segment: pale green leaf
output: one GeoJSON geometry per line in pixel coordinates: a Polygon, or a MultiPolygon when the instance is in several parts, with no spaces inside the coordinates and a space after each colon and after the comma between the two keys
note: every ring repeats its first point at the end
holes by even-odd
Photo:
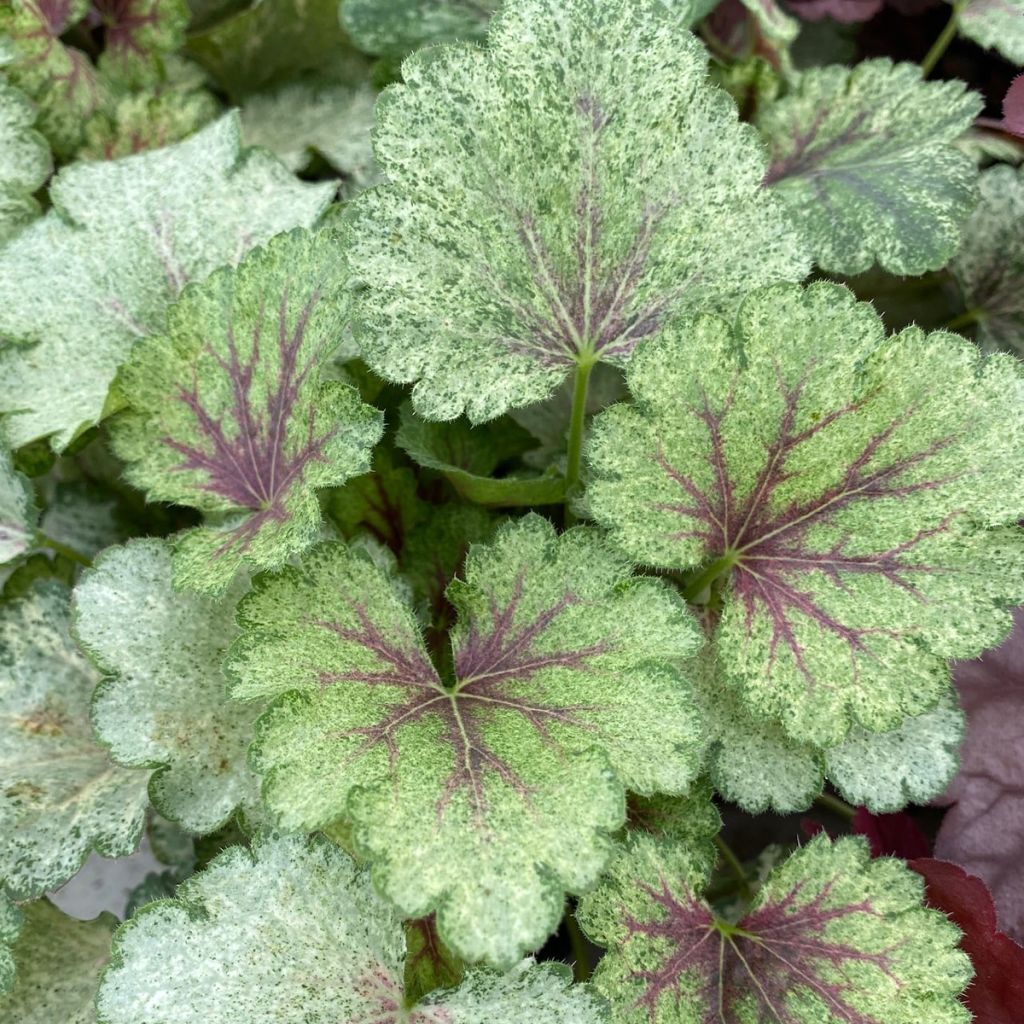
{"type": "Polygon", "coordinates": [[[571,986],[555,969],[523,963],[506,975],[475,970],[455,992],[439,992],[409,1008],[402,983],[406,944],[400,921],[375,892],[368,874],[357,869],[349,857],[323,838],[258,839],[252,852],[238,847],[225,851],[202,873],[180,886],[176,900],[149,904],[117,932],[113,964],[104,977],[98,1000],[101,1024],[338,1024],[342,1021],[387,1024],[594,1024],[603,1019],[597,999],[584,986],[571,986]]]}
{"type": "Polygon", "coordinates": [[[429,420],[451,420],[464,411],[477,423],[550,396],[577,363],[627,362],[635,345],[679,312],[708,308],[732,313],[741,294],[760,283],[801,279],[808,269],[802,246],[777,200],[760,187],[766,157],[749,127],[739,124],[732,100],[706,82],[706,52],[659,0],[510,0],[492,26],[487,49],[465,45],[423,50],[403,63],[404,84],[385,90],[378,102],[374,145],[387,183],[359,195],[349,209],[351,261],[357,280],[357,336],[368,364],[389,380],[412,382],[415,411],[429,420]]]}
{"type": "Polygon", "coordinates": [[[246,145],[262,146],[277,155],[291,171],[300,172],[307,169],[316,154],[320,155],[357,190],[375,183],[379,177],[370,139],[376,95],[366,83],[353,88],[343,84],[298,81],[287,84],[277,90],[253,95],[246,99],[241,110],[242,131],[246,145]]]}
{"type": "Polygon", "coordinates": [[[876,262],[895,274],[919,274],[942,267],[957,248],[962,223],[976,203],[976,169],[973,160],[953,145],[981,110],[981,98],[958,81],[923,82],[919,65],[867,60],[851,68],[836,65],[811,69],[801,75],[797,89],[774,103],[759,106],[755,123],[769,147],[771,162],[764,181],[787,206],[809,240],[816,263],[825,270],[851,274],[863,272],[876,262]]]}
{"type": "Polygon", "coordinates": [[[957,998],[972,976],[971,960],[956,947],[961,934],[940,912],[923,907],[923,879],[894,858],[871,859],[867,843],[858,837],[832,842],[822,834],[770,871],[749,909],[740,908],[735,918],[723,919],[700,897],[706,878],[684,848],[637,836],[597,891],[583,898],[577,916],[592,939],[610,948],[595,970],[594,985],[610,1002],[616,1021],[626,1024],[810,1024],[968,1024],[972,1016],[957,998]]]}
{"type": "Polygon", "coordinates": [[[0,889],[0,997],[8,992],[13,985],[16,973],[16,962],[12,951],[22,928],[24,919],[22,913],[0,889]]]}
{"type": "Polygon", "coordinates": [[[236,634],[234,608],[249,584],[243,573],[220,601],[173,590],[170,545],[158,539],[141,539],[107,551],[74,589],[75,632],[80,643],[109,677],[97,689],[92,708],[93,727],[116,761],[130,767],[157,767],[149,785],[151,800],[159,812],[194,833],[209,833],[224,824],[238,807],[251,815],[259,806],[258,784],[245,761],[259,707],[231,701],[221,666],[226,649],[236,634]]]}
{"type": "Polygon", "coordinates": [[[956,774],[959,764],[959,749],[965,730],[964,714],[950,697],[933,711],[908,719],[898,729],[879,734],[856,728],[844,744],[827,752],[826,769],[829,779],[849,803],[865,806],[874,813],[890,813],[901,809],[909,803],[925,804],[943,793],[956,774]]]}
{"type": "Polygon", "coordinates": [[[38,516],[32,483],[15,470],[10,452],[0,444],[0,565],[18,558],[27,552],[34,544],[35,528],[38,516]]]}
{"type": "Polygon", "coordinates": [[[1014,65],[1024,65],[1024,0],[969,0],[961,14],[958,26],[960,33],[983,47],[994,49],[1014,65]]]}
{"type": "Polygon", "coordinates": [[[373,862],[376,883],[407,917],[436,913],[440,935],[460,957],[506,965],[542,943],[561,916],[565,890],[578,892],[597,880],[624,817],[624,790],[684,793],[699,763],[698,729],[684,680],[668,665],[694,650],[698,636],[679,598],[660,581],[630,578],[630,565],[594,531],[577,528],[558,537],[547,521],[535,515],[502,526],[491,543],[470,548],[463,574],[446,592],[458,616],[450,638],[450,669],[440,673],[427,656],[415,615],[396,580],[342,545],[324,545],[275,578],[260,577],[238,611],[242,632],[228,663],[241,697],[280,696],[259,722],[252,758],[265,777],[264,798],[286,828],[317,828],[348,814],[359,850],[373,862]]]}
{"type": "Polygon", "coordinates": [[[367,53],[398,58],[422,46],[455,41],[482,41],[486,34],[490,18],[500,5],[500,0],[344,0],[341,7],[342,24],[358,46],[367,53]]]}
{"type": "Polygon", "coordinates": [[[91,921],[80,921],[66,915],[47,900],[40,900],[23,907],[25,923],[14,951],[17,968],[17,978],[12,992],[6,997],[0,996],[0,1024],[96,1024],[95,999],[102,969],[110,957],[111,937],[118,920],[109,914],[103,914],[91,921]]]}
{"type": "Polygon", "coordinates": [[[980,179],[981,201],[965,226],[962,246],[951,265],[951,270],[961,289],[966,306],[977,323],[977,340],[986,349],[1003,349],[1024,355],[1024,172],[1008,166],[996,166],[983,172],[980,179]]]}
{"type": "Polygon", "coordinates": [[[148,772],[117,767],[95,740],[89,718],[89,705],[98,676],[75,646],[68,632],[68,592],[56,583],[41,584],[22,599],[0,605],[0,877],[15,898],[30,898],[59,885],[75,874],[91,849],[112,858],[134,850],[144,826],[148,772]]]}
{"type": "Polygon", "coordinates": [[[202,279],[219,266],[237,261],[249,248],[292,226],[313,224],[330,200],[334,186],[302,184],[267,154],[240,151],[238,120],[230,114],[183,143],[131,158],[98,164],[80,163],[64,169],[50,187],[54,209],[28,226],[0,251],[0,335],[8,344],[0,350],[0,408],[10,442],[16,446],[52,434],[55,449],[65,448],[79,432],[102,418],[111,380],[136,341],[162,328],[167,308],[188,282],[202,279]]]}
{"type": "Polygon", "coordinates": [[[688,597],[721,609],[712,633],[721,684],[754,718],[778,724],[792,739],[823,748],[839,744],[855,724],[880,733],[936,706],[949,689],[948,659],[972,657],[1000,640],[1010,626],[1008,607],[1024,601],[1024,537],[1015,525],[1024,515],[1024,371],[1018,361],[1003,355],[982,357],[974,346],[953,334],[912,329],[887,338],[878,315],[839,285],[769,288],[748,298],[734,332],[724,321],[708,316],[677,325],[639,350],[627,376],[636,404],[615,406],[596,417],[589,452],[593,475],[588,493],[589,511],[637,562],[689,571],[688,597]]]}
{"type": "Polygon", "coordinates": [[[317,540],[322,519],[316,489],[340,484],[370,469],[369,451],[382,435],[382,414],[363,403],[355,387],[321,377],[347,319],[347,284],[343,249],[332,232],[294,231],[274,239],[234,268],[225,268],[184,293],[168,312],[165,332],[135,347],[118,380],[128,410],[111,425],[114,449],[127,463],[125,477],[155,500],[187,504],[209,513],[206,526],[179,535],[175,542],[175,584],[213,595],[224,591],[242,565],[255,569],[278,568],[317,540]]]}
{"type": "Polygon", "coordinates": [[[36,113],[32,104],[22,92],[0,79],[0,242],[5,241],[38,213],[38,205],[32,195],[47,180],[52,168],[49,149],[44,139],[34,128],[36,113]]]}

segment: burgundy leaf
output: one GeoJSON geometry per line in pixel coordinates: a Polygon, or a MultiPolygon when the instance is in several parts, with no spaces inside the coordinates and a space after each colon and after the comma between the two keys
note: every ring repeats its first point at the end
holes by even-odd
{"type": "Polygon", "coordinates": [[[795,14],[807,21],[819,21],[827,17],[839,22],[850,24],[867,21],[882,10],[885,5],[884,0],[787,0],[786,6],[795,14]]]}
{"type": "Polygon", "coordinates": [[[979,126],[989,128],[1024,138],[1024,73],[1015,76],[1002,102],[1002,119],[980,118],[975,122],[979,126]]]}
{"type": "Polygon", "coordinates": [[[905,859],[928,857],[931,851],[930,844],[923,831],[910,815],[905,812],[885,814],[874,814],[862,807],[857,809],[853,821],[853,833],[867,837],[873,857],[893,856],[905,859]]]}

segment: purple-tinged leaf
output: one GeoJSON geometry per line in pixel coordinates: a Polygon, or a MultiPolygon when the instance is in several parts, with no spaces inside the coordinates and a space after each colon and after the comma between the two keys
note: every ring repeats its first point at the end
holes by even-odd
{"type": "Polygon", "coordinates": [[[883,9],[886,0],[786,0],[786,7],[805,21],[819,21],[825,18],[830,18],[841,23],[852,24],[868,21],[883,9]]]}
{"type": "Polygon", "coordinates": [[[347,310],[344,250],[333,233],[294,232],[277,237],[234,269],[224,269],[185,293],[169,314],[166,333],[137,346],[122,373],[121,388],[129,409],[114,425],[114,448],[129,463],[125,475],[154,499],[191,505],[209,514],[208,525],[178,537],[175,553],[175,583],[212,594],[224,590],[242,562],[254,568],[277,568],[315,541],[321,520],[316,488],[338,485],[369,468],[369,451],[382,435],[382,414],[362,403],[355,388],[336,381],[321,381],[320,370],[341,338],[347,310]]]}

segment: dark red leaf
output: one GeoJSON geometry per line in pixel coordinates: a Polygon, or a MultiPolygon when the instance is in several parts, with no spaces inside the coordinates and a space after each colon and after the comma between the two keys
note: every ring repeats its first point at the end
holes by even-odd
{"type": "Polygon", "coordinates": [[[905,859],[928,857],[931,852],[930,844],[924,833],[911,816],[904,812],[888,814],[874,814],[862,807],[857,809],[853,821],[853,833],[865,836],[869,840],[872,857],[893,856],[905,859]]]}

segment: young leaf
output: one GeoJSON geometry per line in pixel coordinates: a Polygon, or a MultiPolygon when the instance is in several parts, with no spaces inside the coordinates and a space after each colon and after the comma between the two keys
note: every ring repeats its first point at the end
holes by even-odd
{"type": "Polygon", "coordinates": [[[788,207],[810,241],[815,261],[825,270],[850,274],[865,272],[875,262],[895,274],[919,274],[942,267],[957,248],[961,225],[976,201],[976,168],[972,159],[952,145],[981,110],[981,98],[956,81],[924,82],[918,65],[870,59],[851,69],[840,65],[810,69],[801,76],[798,88],[777,102],[759,107],[755,123],[769,147],[771,162],[764,181],[788,207]]]}
{"type": "Polygon", "coordinates": [[[1024,746],[1021,742],[1021,723],[1024,712],[1024,610],[1016,611],[1014,632],[999,649],[987,652],[980,660],[955,665],[955,677],[968,721],[967,733],[961,754],[961,771],[946,793],[944,802],[951,803],[935,841],[936,856],[956,862],[985,881],[997,902],[1002,929],[1019,941],[1024,941],[1024,862],[1019,854],[1024,844],[1024,746]]]}
{"type": "Polygon", "coordinates": [[[825,756],[827,775],[846,800],[877,813],[893,812],[911,803],[924,804],[943,793],[955,775],[959,764],[959,750],[965,727],[964,716],[952,698],[945,698],[935,710],[909,718],[897,729],[882,733],[874,733],[860,728],[854,729],[843,744],[828,751],[825,756]]]}
{"type": "Polygon", "coordinates": [[[1013,524],[1024,515],[1024,371],[1009,356],[980,357],[975,347],[952,334],[911,329],[887,339],[874,311],[840,286],[822,283],[806,289],[784,285],[750,296],[733,331],[717,317],[702,317],[670,329],[638,351],[627,377],[637,404],[615,406],[596,417],[589,454],[594,476],[588,494],[589,510],[628,554],[644,564],[691,570],[686,596],[710,604],[719,679],[753,718],[777,722],[792,739],[819,747],[836,746],[856,724],[873,732],[886,732],[936,706],[949,689],[948,659],[973,656],[1001,639],[1011,622],[1006,606],[1020,601],[1024,567],[1024,538],[1013,524]]]}
{"type": "Polygon", "coordinates": [[[355,88],[335,83],[311,83],[301,81],[288,84],[275,91],[256,94],[246,99],[241,111],[242,130],[246,144],[262,146],[275,153],[290,170],[297,173],[307,168],[318,153],[357,190],[376,182],[380,176],[373,156],[370,136],[376,95],[366,84],[355,88]]]}
{"type": "Polygon", "coordinates": [[[32,194],[43,185],[51,172],[52,166],[49,149],[44,139],[34,128],[36,113],[32,104],[21,91],[0,79],[0,242],[4,242],[35,216],[39,208],[32,194]]]}
{"type": "Polygon", "coordinates": [[[1024,355],[1024,236],[1020,227],[1024,221],[1024,172],[1008,166],[995,166],[983,172],[980,179],[981,200],[964,227],[963,243],[950,268],[960,287],[968,312],[967,317],[976,320],[976,338],[986,350],[999,348],[1024,355]]]}
{"type": "Polygon", "coordinates": [[[403,64],[405,84],[388,89],[379,102],[374,146],[387,183],[360,195],[349,208],[351,265],[364,287],[357,295],[358,336],[368,364],[391,381],[418,381],[411,396],[417,413],[430,420],[451,420],[464,411],[478,423],[551,395],[575,365],[628,361],[635,345],[680,311],[701,308],[732,310],[741,292],[759,283],[801,279],[808,268],[801,243],[787,224],[780,204],[758,186],[765,169],[764,154],[726,96],[706,83],[706,53],[660,0],[511,0],[493,23],[487,50],[466,46],[416,53],[403,64]]]}
{"type": "Polygon", "coordinates": [[[110,957],[111,937],[118,920],[113,915],[103,914],[91,921],[83,921],[67,916],[45,898],[23,907],[25,923],[14,951],[17,968],[17,977],[12,991],[5,997],[0,996],[0,1020],[7,1024],[96,1024],[95,1000],[102,969],[110,957]]]}
{"type": "Polygon", "coordinates": [[[460,957],[508,966],[544,940],[562,915],[564,890],[579,891],[596,879],[611,849],[611,835],[624,821],[624,786],[643,793],[685,791],[699,764],[698,729],[683,680],[666,664],[690,653],[699,639],[680,600],[659,581],[629,578],[630,565],[592,530],[577,529],[556,537],[551,525],[533,514],[500,528],[492,543],[470,549],[463,576],[446,591],[459,619],[451,634],[452,672],[442,677],[428,657],[412,610],[397,581],[357,553],[337,544],[322,546],[275,578],[259,577],[238,610],[242,633],[228,662],[241,697],[281,696],[258,723],[252,761],[265,778],[264,798],[286,828],[317,828],[348,814],[360,852],[373,861],[376,884],[407,916],[422,917],[436,911],[440,936],[460,957]]]}
{"type": "Polygon", "coordinates": [[[99,69],[104,78],[116,88],[129,89],[156,85],[163,79],[163,58],[178,51],[184,43],[189,13],[185,0],[90,0],[90,23],[103,28],[104,48],[99,60],[99,69]]]}
{"type": "Polygon", "coordinates": [[[111,858],[131,853],[138,842],[144,821],[148,772],[122,768],[112,764],[93,738],[88,706],[98,676],[76,648],[68,632],[68,593],[60,584],[40,584],[24,598],[0,606],[0,877],[15,899],[31,898],[59,885],[75,874],[91,849],[111,858]]]}
{"type": "Polygon", "coordinates": [[[226,822],[238,806],[251,814],[259,808],[258,785],[245,760],[259,708],[230,701],[221,665],[228,645],[235,636],[234,608],[248,586],[248,580],[241,575],[220,602],[172,589],[171,546],[158,539],[140,539],[107,551],[76,587],[73,598],[74,627],[80,643],[109,677],[97,687],[91,715],[97,734],[118,763],[131,767],[157,767],[149,782],[151,800],[159,812],[194,833],[209,833],[226,822]]]}
{"type": "Polygon", "coordinates": [[[206,870],[180,886],[176,900],[150,903],[116,933],[113,964],[104,976],[97,1001],[101,1024],[140,1024],[140,1013],[148,1024],[340,1024],[490,1024],[598,1024],[603,1020],[598,1001],[585,986],[571,986],[556,969],[523,963],[507,975],[475,970],[455,992],[439,992],[411,1007],[402,983],[406,944],[401,923],[374,890],[367,873],[357,870],[350,858],[324,838],[259,838],[251,851],[236,847],[223,852],[206,870]]]}
{"type": "Polygon", "coordinates": [[[369,54],[394,57],[401,57],[422,46],[455,41],[482,41],[486,34],[490,17],[499,8],[500,0],[346,0],[341,9],[342,24],[358,47],[369,54]]]}
{"type": "Polygon", "coordinates": [[[958,27],[961,34],[983,47],[994,49],[1014,65],[1024,65],[1024,0],[968,0],[959,18],[958,27]]]}
{"type": "Polygon", "coordinates": [[[21,931],[24,921],[22,913],[0,889],[0,997],[9,991],[14,983],[16,972],[16,963],[12,950],[21,931]]]}
{"type": "Polygon", "coordinates": [[[277,568],[315,541],[322,518],[315,489],[339,484],[370,469],[369,451],[382,435],[382,415],[362,402],[355,387],[321,378],[320,370],[341,336],[347,308],[343,250],[332,232],[295,232],[280,236],[252,254],[236,269],[224,268],[184,294],[168,312],[166,332],[136,347],[123,369],[119,384],[129,410],[112,425],[113,448],[127,462],[126,477],[153,499],[192,505],[221,519],[177,538],[175,545],[175,584],[215,595],[229,586],[239,567],[277,568]]]}
{"type": "Polygon", "coordinates": [[[833,843],[821,834],[771,872],[752,905],[738,920],[721,919],[699,895],[706,878],[683,849],[638,836],[598,890],[582,898],[577,917],[589,935],[609,950],[594,973],[594,986],[608,998],[620,1024],[883,1024],[967,1024],[970,1018],[956,998],[971,977],[970,960],[956,949],[959,932],[937,912],[923,908],[921,880],[895,859],[871,860],[866,842],[851,837],[833,843]]]}
{"type": "Polygon", "coordinates": [[[54,208],[22,231],[0,251],[0,334],[9,344],[0,351],[0,407],[9,441],[16,447],[52,433],[55,450],[64,449],[82,429],[102,419],[112,378],[136,341],[161,328],[167,308],[188,282],[202,279],[218,266],[237,261],[249,248],[290,227],[313,224],[331,198],[334,186],[301,184],[272,158],[258,152],[240,153],[238,119],[230,114],[185,142],[131,159],[100,164],[81,163],[64,169],[49,188],[54,208]]]}
{"type": "Polygon", "coordinates": [[[27,552],[33,546],[38,515],[32,483],[14,469],[11,453],[0,444],[0,565],[13,561],[27,552]]]}
{"type": "Polygon", "coordinates": [[[981,880],[969,874],[956,864],[921,856],[907,865],[922,876],[926,883],[926,898],[929,905],[947,914],[962,932],[961,949],[970,956],[976,976],[964,995],[964,1001],[978,1024],[1014,1024],[1019,1018],[1020,1008],[1024,1003],[1024,949],[997,928],[996,914],[991,895],[981,880]]]}
{"type": "Polygon", "coordinates": [[[59,158],[66,159],[72,155],[80,140],[83,124],[99,107],[105,96],[106,88],[86,54],[63,43],[60,38],[89,11],[89,0],[8,0],[0,9],[0,38],[6,37],[10,60],[3,70],[13,84],[23,90],[38,106],[38,128],[59,158]]]}

